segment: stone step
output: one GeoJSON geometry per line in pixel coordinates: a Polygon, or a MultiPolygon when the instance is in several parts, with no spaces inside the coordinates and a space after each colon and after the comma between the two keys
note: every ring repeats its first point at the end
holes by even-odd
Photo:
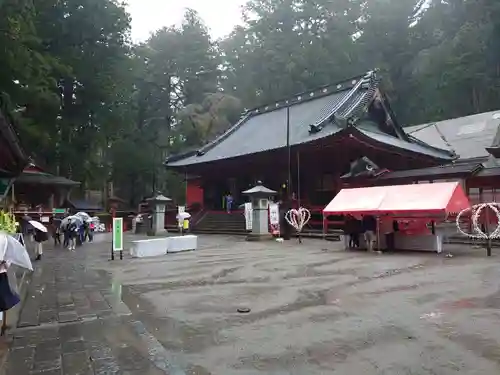
{"type": "Polygon", "coordinates": [[[245,221],[246,220],[233,220],[225,219],[221,220],[217,219],[218,220],[212,219],[204,219],[198,223],[243,223],[244,225],[245,221]]]}
{"type": "Polygon", "coordinates": [[[192,229],[211,230],[235,230],[246,231],[246,230],[245,226],[223,226],[216,225],[212,226],[197,226],[192,229]]]}
{"type": "MultiPolygon", "coordinates": [[[[198,234],[203,234],[224,235],[232,235],[245,236],[249,234],[245,231],[234,231],[221,229],[219,230],[193,230],[193,233],[198,234]]],[[[301,234],[301,237],[306,238],[323,238],[330,241],[339,241],[340,237],[335,234],[329,234],[325,237],[322,233],[313,233],[306,232],[301,234]]],[[[292,236],[295,237],[297,236],[292,236]]]]}

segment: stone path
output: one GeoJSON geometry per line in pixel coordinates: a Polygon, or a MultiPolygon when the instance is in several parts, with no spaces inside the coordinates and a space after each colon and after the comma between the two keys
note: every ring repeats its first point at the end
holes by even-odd
{"type": "MultiPolygon", "coordinates": [[[[4,370],[5,375],[22,375],[26,374],[57,375],[159,375],[172,373],[166,359],[167,355],[164,349],[152,335],[148,333],[141,322],[135,320],[127,306],[121,300],[121,286],[113,284],[106,273],[100,273],[88,268],[86,259],[92,247],[105,247],[104,244],[86,245],[75,253],[60,249],[50,249],[45,252],[43,261],[37,263],[20,316],[17,329],[12,333],[12,343],[4,370]]],[[[106,261],[106,252],[102,251],[102,261],[106,261]]]]}

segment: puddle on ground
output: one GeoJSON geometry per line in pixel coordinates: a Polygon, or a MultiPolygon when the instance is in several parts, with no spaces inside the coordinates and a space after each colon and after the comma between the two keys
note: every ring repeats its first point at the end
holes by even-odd
{"type": "Polygon", "coordinates": [[[130,310],[135,321],[131,323],[135,332],[141,338],[141,342],[147,344],[141,350],[158,369],[165,373],[173,375],[210,375],[210,372],[203,367],[186,362],[180,353],[195,342],[203,345],[213,345],[213,332],[199,332],[195,329],[172,319],[162,319],[155,316],[155,309],[152,304],[136,295],[133,291],[133,286],[123,285],[108,272],[103,270],[98,270],[99,276],[109,281],[109,302],[115,305],[125,304],[130,310]],[[175,348],[170,344],[173,337],[176,342],[175,348]],[[209,344],[200,338],[211,338],[209,344]]]}

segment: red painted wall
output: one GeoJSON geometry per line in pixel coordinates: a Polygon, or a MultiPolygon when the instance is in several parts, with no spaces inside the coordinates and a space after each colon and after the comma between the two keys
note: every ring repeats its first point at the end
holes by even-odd
{"type": "Polygon", "coordinates": [[[202,207],[203,206],[204,200],[204,193],[203,188],[200,187],[200,180],[196,180],[192,179],[194,180],[188,180],[187,182],[186,201],[187,206],[189,206],[195,203],[199,203],[202,207]]]}

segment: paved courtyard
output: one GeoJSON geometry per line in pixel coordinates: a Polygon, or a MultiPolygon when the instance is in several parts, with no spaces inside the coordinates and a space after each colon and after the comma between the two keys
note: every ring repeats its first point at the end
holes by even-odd
{"type": "Polygon", "coordinates": [[[282,374],[419,374],[498,374],[500,370],[500,331],[497,324],[500,317],[500,256],[486,257],[483,249],[453,247],[451,259],[431,253],[411,252],[381,255],[341,251],[340,243],[306,239],[301,246],[295,242],[250,243],[239,237],[200,236],[200,251],[146,259],[132,259],[126,254],[125,259],[108,262],[109,243],[103,242],[88,246],[75,254],[59,250],[49,251],[34,275],[12,344],[6,368],[9,374],[73,375],[78,374],[176,374],[223,374],[227,375],[282,374]],[[251,309],[248,313],[237,312],[242,307],[251,309]]]}

